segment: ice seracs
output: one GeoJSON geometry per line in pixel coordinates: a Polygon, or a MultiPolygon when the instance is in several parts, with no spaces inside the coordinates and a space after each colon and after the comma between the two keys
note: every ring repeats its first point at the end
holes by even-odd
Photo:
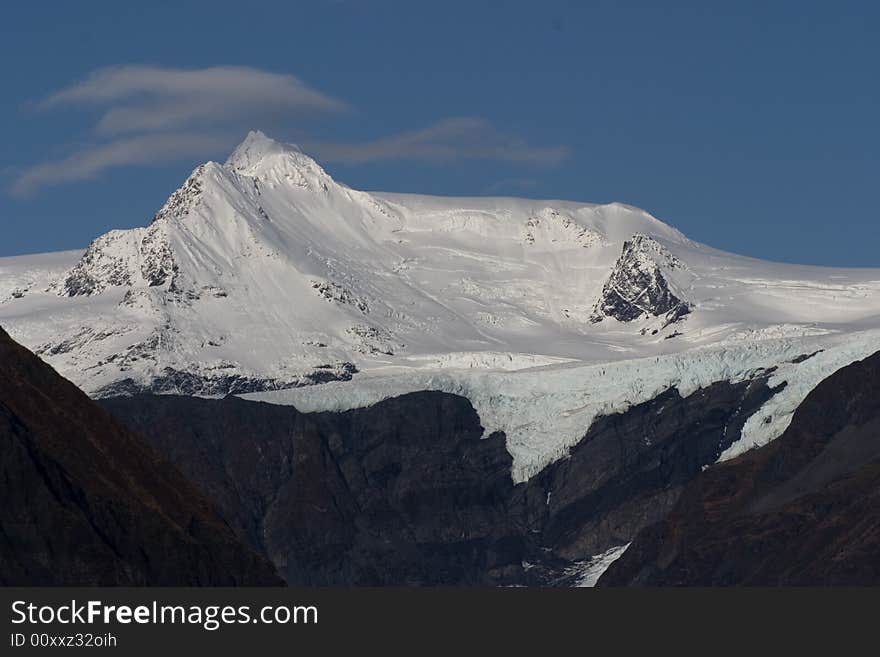
{"type": "Polygon", "coordinates": [[[747,375],[752,367],[780,367],[800,354],[834,346],[851,334],[865,336],[861,349],[872,347],[870,330],[880,327],[880,270],[825,269],[768,263],[724,253],[694,242],[646,212],[620,203],[601,205],[553,200],[436,197],[359,191],[337,182],[314,160],[298,149],[253,131],[224,162],[201,164],[143,227],[113,231],[95,239],[85,252],[0,259],[0,325],[93,396],[145,391],[211,395],[289,389],[340,380],[341,407],[374,384],[383,393],[441,380],[443,389],[470,395],[487,424],[504,428],[522,474],[565,452],[567,444],[585,431],[595,414],[684,380],[747,375]],[[562,389],[579,377],[591,377],[572,399],[562,389]],[[655,359],[672,369],[644,383],[655,359]],[[615,401],[595,393],[597,385],[621,397],[615,401]],[[757,344],[762,358],[751,358],[757,344]]]}

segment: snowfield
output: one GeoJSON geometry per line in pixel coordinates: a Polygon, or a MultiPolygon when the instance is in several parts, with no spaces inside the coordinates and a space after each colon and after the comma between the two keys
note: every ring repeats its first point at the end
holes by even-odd
{"type": "Polygon", "coordinates": [[[299,149],[252,132],[224,163],[201,164],[144,227],[101,235],[85,251],[0,258],[0,325],[94,397],[145,391],[205,395],[238,394],[308,410],[339,410],[372,404],[389,396],[430,388],[465,395],[474,405],[486,430],[505,430],[518,482],[567,452],[598,415],[619,411],[676,386],[683,395],[720,380],[741,381],[774,367],[772,382],[788,385],[747,422],[742,438],[721,457],[728,458],[780,435],[803,396],[836,368],[880,350],[880,269],[833,269],[771,263],[725,253],[695,242],[642,210],[618,203],[602,205],[550,200],[433,197],[357,191],[337,182],[299,149]]]}

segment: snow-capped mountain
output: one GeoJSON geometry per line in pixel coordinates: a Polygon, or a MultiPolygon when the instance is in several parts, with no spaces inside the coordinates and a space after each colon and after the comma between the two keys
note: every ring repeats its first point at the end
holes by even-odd
{"type": "Polygon", "coordinates": [[[755,444],[785,427],[785,408],[803,398],[819,374],[880,347],[880,277],[880,270],[843,270],[775,264],[724,253],[695,242],[642,210],[617,203],[605,205],[506,198],[447,198],[357,191],[337,182],[299,149],[252,131],[224,163],[201,164],[144,228],[113,231],[97,238],[86,251],[0,259],[0,322],[9,333],[95,397],[146,390],[203,395],[258,392],[268,399],[330,409],[365,404],[399,390],[437,388],[465,394],[476,404],[486,428],[504,428],[521,477],[560,455],[599,413],[647,398],[671,386],[697,386],[774,367],[787,377],[789,397],[776,396],[779,412],[754,430],[755,444]],[[297,388],[351,377],[313,392],[297,388]]]}

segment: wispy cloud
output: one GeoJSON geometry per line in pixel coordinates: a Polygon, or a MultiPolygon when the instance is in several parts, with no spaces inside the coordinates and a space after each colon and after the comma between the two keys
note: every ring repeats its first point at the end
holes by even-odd
{"type": "Polygon", "coordinates": [[[123,66],[98,69],[81,81],[60,90],[35,104],[40,110],[49,111],[62,107],[79,106],[98,109],[101,113],[93,130],[97,139],[91,145],[61,158],[36,164],[20,171],[10,190],[16,196],[26,196],[45,186],[93,178],[108,169],[134,165],[157,164],[192,157],[200,158],[231,146],[233,130],[238,137],[246,129],[281,120],[296,120],[309,115],[337,114],[347,108],[344,103],[311,88],[295,76],[269,72],[247,67],[214,67],[199,69],[176,69],[141,66],[123,66]]]}
{"type": "MultiPolygon", "coordinates": [[[[59,90],[35,104],[39,111],[51,112],[60,108],[79,107],[97,112],[89,145],[60,157],[20,169],[9,190],[16,196],[27,196],[46,186],[95,178],[104,171],[125,166],[159,164],[191,158],[200,159],[220,154],[247,130],[272,125],[294,125],[302,132],[304,118],[338,115],[349,107],[343,102],[314,89],[295,76],[239,66],[221,66],[198,69],[183,69],[142,66],[122,66],[97,69],[80,81],[59,90]]],[[[365,142],[302,142],[306,151],[329,163],[363,164],[381,161],[413,161],[433,163],[451,163],[466,160],[483,160],[535,166],[558,166],[570,153],[565,146],[534,146],[519,137],[499,130],[485,118],[461,117],[442,120],[423,128],[365,142]]]]}
{"type": "Polygon", "coordinates": [[[30,195],[37,189],[47,185],[91,179],[106,170],[119,166],[153,164],[175,160],[185,157],[201,157],[207,152],[212,152],[227,145],[227,141],[219,137],[207,135],[169,134],[156,134],[123,138],[82,150],[60,160],[41,163],[28,168],[20,174],[13,184],[11,190],[14,195],[21,197],[30,195]]]}
{"type": "Polygon", "coordinates": [[[421,129],[366,142],[343,143],[317,142],[304,144],[305,148],[327,162],[335,162],[347,164],[359,164],[387,160],[404,160],[443,163],[464,160],[490,160],[535,165],[557,165],[571,154],[566,146],[537,147],[529,145],[521,138],[501,132],[485,119],[469,117],[460,117],[443,120],[421,129]]]}
{"type": "Polygon", "coordinates": [[[40,103],[39,107],[50,108],[69,104],[107,107],[95,128],[99,134],[114,135],[122,133],[179,129],[187,126],[224,123],[237,119],[279,116],[293,117],[311,113],[337,112],[345,108],[345,104],[313,89],[294,76],[269,72],[247,67],[215,67],[191,70],[135,66],[100,68],[84,80],[56,92],[40,103]]]}

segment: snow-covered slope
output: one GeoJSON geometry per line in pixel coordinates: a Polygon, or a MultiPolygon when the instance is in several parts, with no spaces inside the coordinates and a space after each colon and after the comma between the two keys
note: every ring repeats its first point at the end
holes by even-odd
{"type": "MultiPolygon", "coordinates": [[[[354,380],[311,391],[265,394],[274,400],[333,407],[365,403],[393,390],[425,386],[435,378],[475,399],[485,423],[507,429],[522,477],[560,453],[585,430],[594,414],[637,400],[664,386],[748,376],[749,368],[781,366],[801,354],[827,351],[792,368],[879,349],[880,270],[842,270],[774,264],[724,253],[694,242],[644,211],[629,206],[501,198],[445,198],[355,191],[337,182],[299,149],[252,132],[224,164],[203,163],[144,228],[111,232],[95,240],[85,252],[0,259],[0,322],[13,336],[95,396],[142,390],[208,395],[292,389],[313,383],[354,380]],[[523,415],[524,403],[547,416],[540,428],[523,415]]],[[[754,431],[766,439],[772,420],[754,431]]]]}

